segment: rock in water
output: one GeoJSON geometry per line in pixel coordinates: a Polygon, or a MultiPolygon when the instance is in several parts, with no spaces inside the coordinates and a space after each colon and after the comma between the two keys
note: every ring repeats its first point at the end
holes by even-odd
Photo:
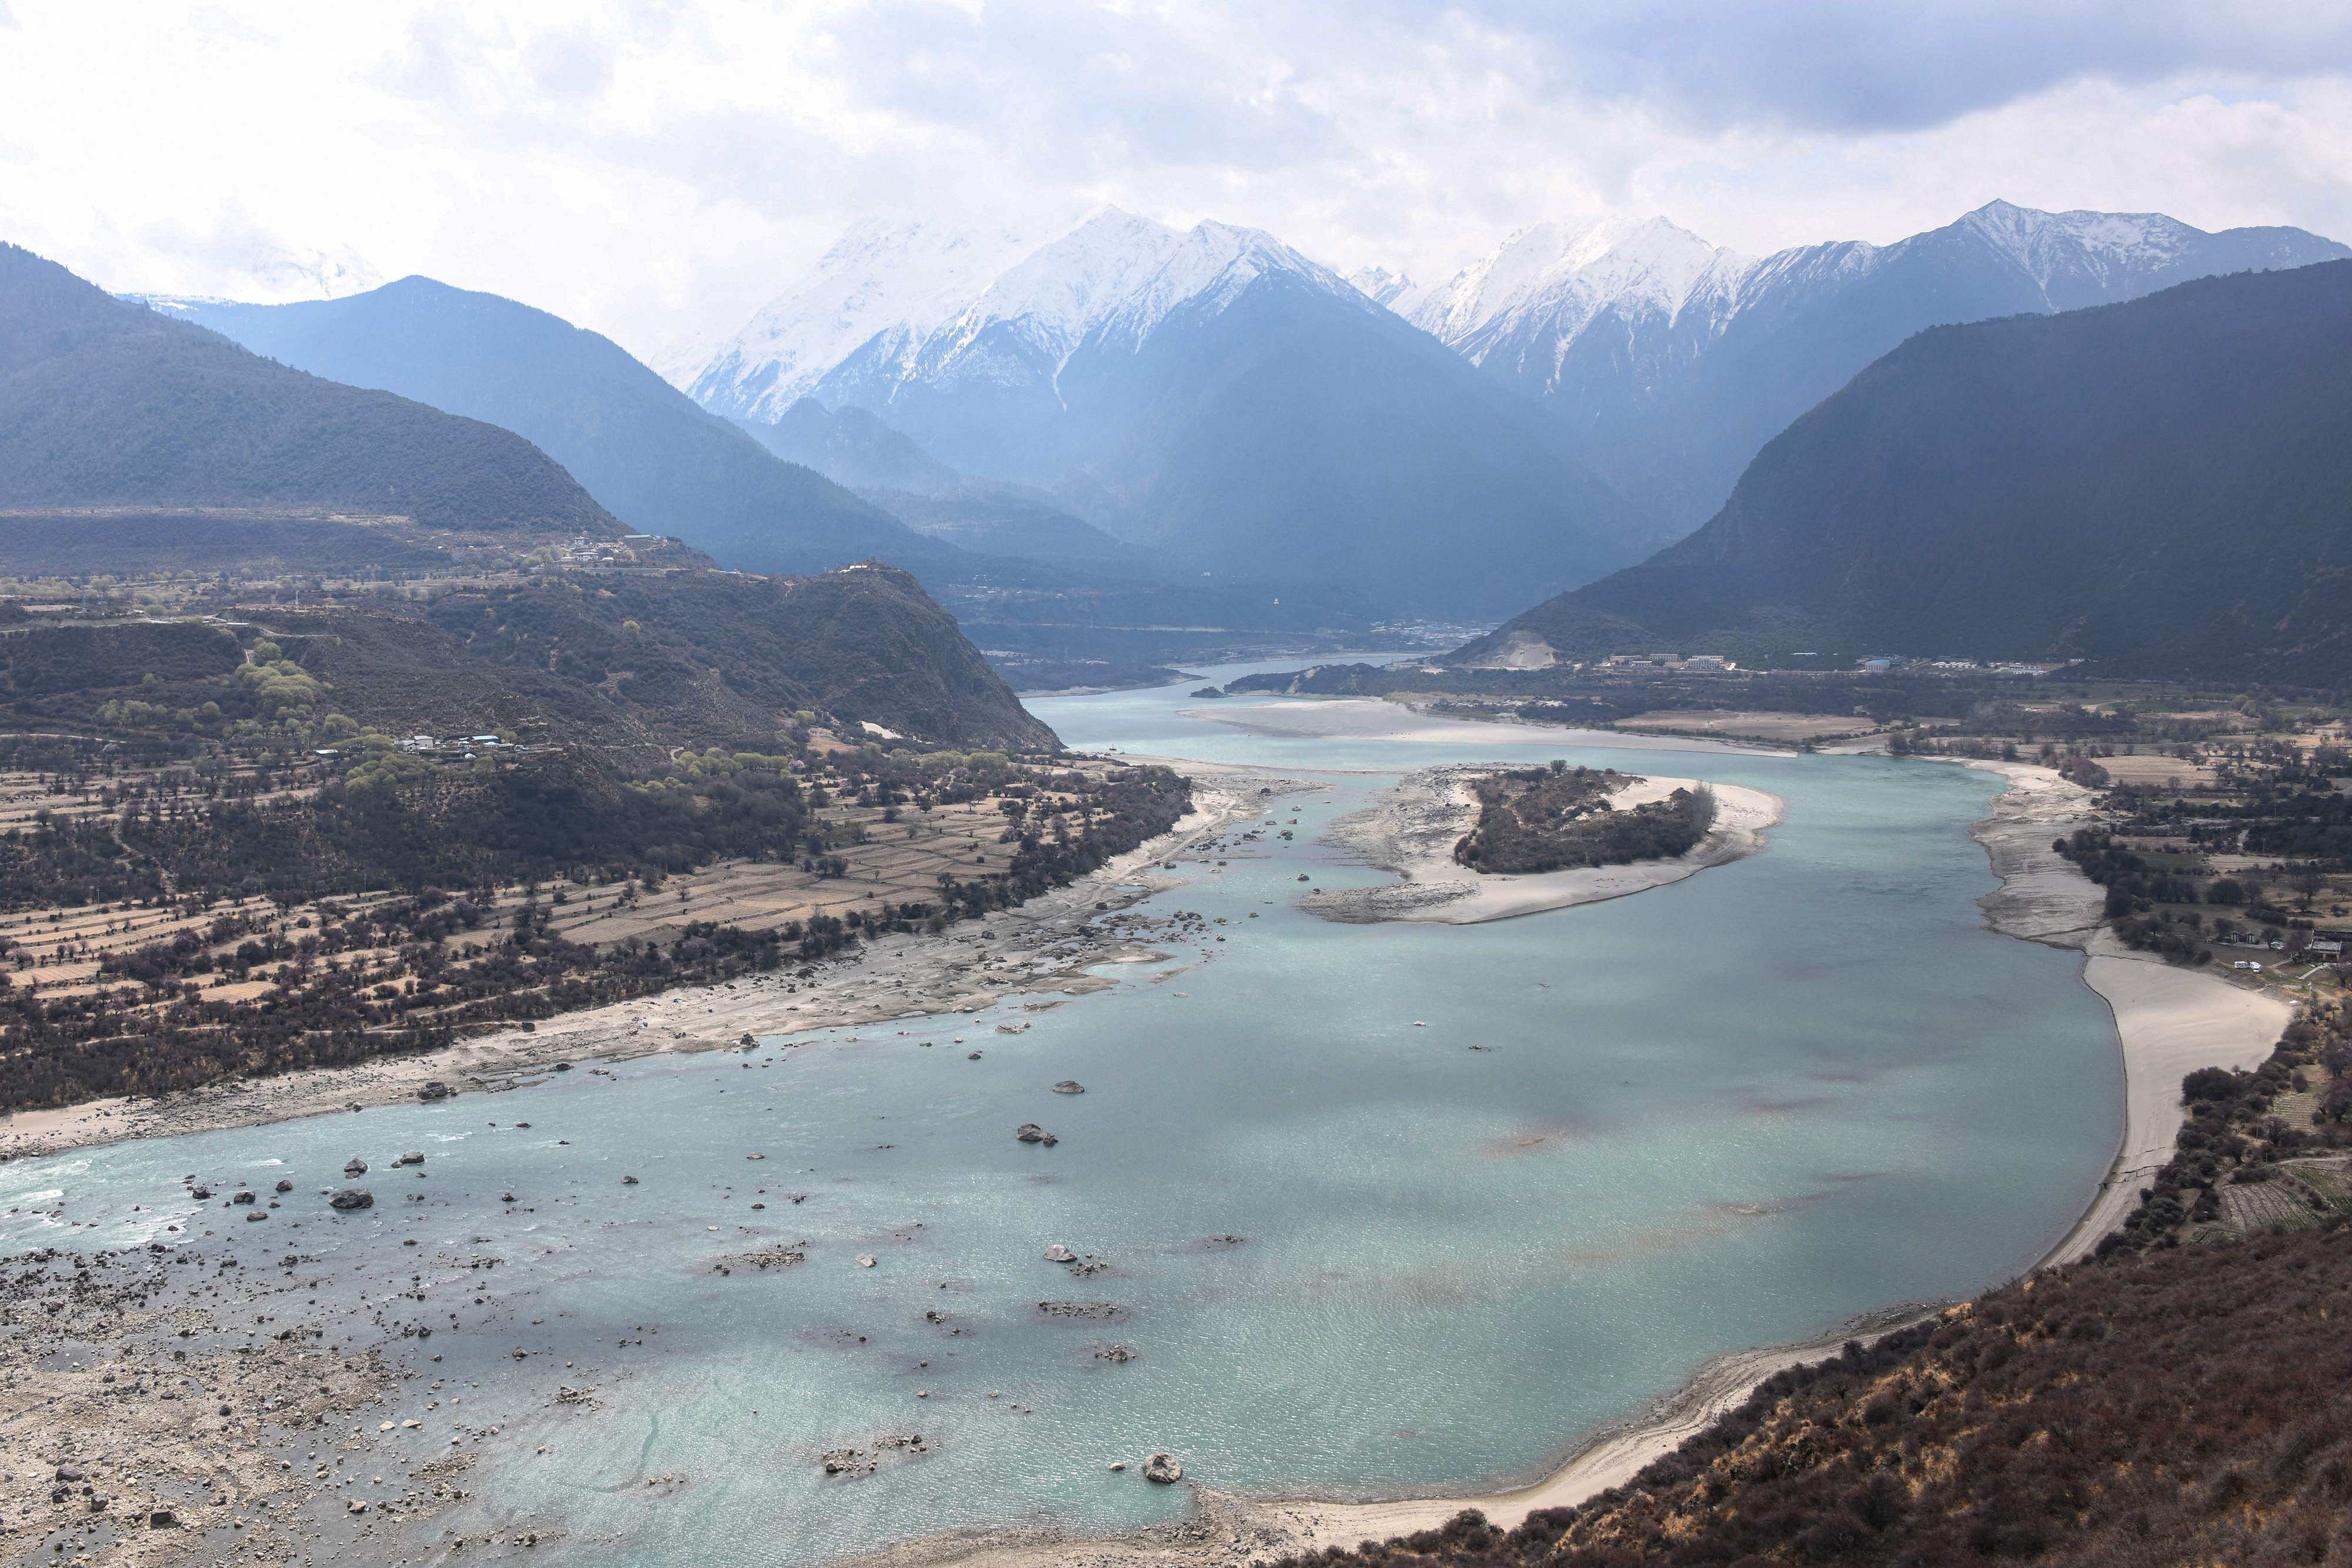
{"type": "Polygon", "coordinates": [[[1065,1080],[1056,1082],[1053,1087],[1053,1091],[1057,1093],[1073,1095],[1086,1092],[1085,1086],[1074,1080],[1065,1080]]]}
{"type": "Polygon", "coordinates": [[[1057,1263],[1067,1263],[1076,1261],[1077,1255],[1065,1244],[1055,1243],[1048,1247],[1044,1253],[1044,1257],[1046,1260],[1057,1263]]]}
{"type": "Polygon", "coordinates": [[[1148,1481],[1159,1484],[1173,1484],[1182,1478],[1183,1472],[1181,1465],[1171,1453],[1155,1451],[1146,1461],[1142,1470],[1143,1478],[1148,1481]]]}
{"type": "Polygon", "coordinates": [[[1022,1124],[1015,1132],[1016,1140],[1027,1144],[1034,1144],[1051,1147],[1057,1142],[1054,1135],[1046,1132],[1035,1124],[1022,1124]]]}
{"type": "Polygon", "coordinates": [[[422,1166],[425,1161],[425,1157],[422,1151],[411,1151],[403,1153],[394,1163],[396,1167],[403,1166],[422,1166]]]}
{"type": "Polygon", "coordinates": [[[364,1189],[353,1188],[344,1188],[334,1193],[330,1199],[330,1206],[338,1210],[351,1211],[370,1208],[373,1205],[373,1195],[364,1189]]]}
{"type": "Polygon", "coordinates": [[[365,1161],[355,1156],[347,1162],[343,1169],[343,1174],[348,1177],[366,1174],[369,1168],[365,1161]]]}

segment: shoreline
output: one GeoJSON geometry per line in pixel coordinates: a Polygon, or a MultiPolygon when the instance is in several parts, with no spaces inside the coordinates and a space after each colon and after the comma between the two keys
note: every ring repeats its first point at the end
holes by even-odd
{"type": "MultiPolygon", "coordinates": [[[[142,1137],[250,1125],[406,1100],[430,1077],[470,1092],[535,1082],[551,1064],[731,1047],[746,1030],[772,1035],[980,1009],[1021,993],[1056,992],[1036,1007],[1118,984],[1085,970],[1102,964],[1161,960],[1146,921],[1117,922],[1116,912],[1183,880],[1160,867],[1186,842],[1261,812],[1268,797],[1319,787],[1296,771],[1186,762],[1196,787],[1194,809],[1170,831],[1071,884],[944,936],[894,936],[819,967],[818,977],[786,992],[788,970],[729,985],[687,988],[543,1021],[536,1031],[504,1030],[425,1055],[219,1086],[157,1102],[99,1103],[0,1119],[0,1161],[142,1137]],[[45,1132],[26,1120],[58,1118],[45,1132]]],[[[1938,1310],[1912,1303],[1868,1314],[1799,1343],[1752,1347],[1711,1358],[1655,1401],[1574,1437],[1528,1471],[1534,1480],[1496,1490],[1374,1500],[1241,1498],[1197,1487],[1195,1518],[1111,1538],[1013,1530],[929,1536],[847,1560],[857,1564],[998,1563],[1028,1568],[1076,1562],[1105,1567],[1254,1559],[1436,1528],[1468,1508],[1508,1527],[1538,1509],[1569,1506],[1622,1484],[1737,1406],[1774,1373],[1830,1356],[1849,1338],[1873,1338],[1938,1310]]],[[[2128,1181],[2149,1149],[2160,1164],[2182,1119],[2179,1080],[2194,1066],[2263,1061],[2292,1011],[2287,1004],[2219,978],[2126,954],[2099,925],[2100,891],[2048,845],[2083,821],[2089,792],[2031,764],[1969,763],[2008,780],[1988,816],[1969,827],[2000,883],[1978,901],[1991,932],[2084,953],[2084,981],[2110,1005],[2125,1075],[2125,1123],[2114,1160],[2082,1215],[2032,1269],[2081,1258],[2127,1213],[2137,1196],[2128,1181]]],[[[1735,749],[1691,744],[1657,749],[1735,749]]]]}
{"type": "Polygon", "coordinates": [[[1186,879],[1161,867],[1190,841],[1258,811],[1267,798],[1322,787],[1279,770],[1192,763],[1193,809],[1169,831],[1064,887],[940,935],[895,933],[842,956],[709,986],[688,986],[470,1038],[436,1051],[260,1078],[239,1079],[154,1098],[100,1100],[0,1116],[0,1165],[125,1141],[253,1126],[416,1100],[419,1088],[437,1079],[457,1092],[494,1092],[537,1081],[558,1062],[616,1061],[656,1054],[734,1048],[746,1034],[773,1036],[983,1010],[1009,998],[1034,994],[1039,1009],[1117,986],[1092,967],[1162,961],[1160,920],[1116,915],[1186,879]]]}
{"type": "MultiPolygon", "coordinates": [[[[2288,1004],[2204,973],[2128,954],[2103,927],[2103,893],[2050,844],[2086,821],[2090,792],[2040,765],[1967,760],[2007,780],[1988,815],[1969,827],[2000,883],[1979,900],[1986,928],[2002,936],[2084,953],[2084,983],[2109,1004],[2125,1081],[2125,1123],[2107,1171],[2078,1218],[2023,1274],[2082,1259],[2129,1213],[2138,1196],[2126,1180],[2146,1164],[2161,1165],[2185,1116],[2179,1086],[2188,1071],[2203,1065],[2251,1066],[2267,1058],[2293,1010],[2288,1004]]],[[[1533,1482],[1496,1490],[1364,1501],[1244,1498],[1197,1490],[1197,1520],[1107,1538],[1005,1531],[933,1537],[851,1559],[842,1568],[1035,1568],[1076,1562],[1096,1568],[1166,1568],[1220,1553],[1238,1562],[1434,1530],[1469,1508],[1508,1529],[1537,1510],[1574,1506],[1622,1484],[1738,1405],[1775,1373],[1829,1358],[1849,1339],[1874,1339],[1944,1309],[1916,1303],[1866,1314],[1803,1342],[1729,1352],[1700,1364],[1676,1387],[1638,1410],[1573,1437],[1533,1482]]]]}
{"type": "Polygon", "coordinates": [[[2234,984],[2211,970],[2177,967],[2125,947],[2104,925],[2104,892],[2051,847],[2052,841],[2087,823],[2090,791],[2038,765],[1969,759],[1963,765],[2008,779],[1991,814],[1970,828],[2002,883],[1979,901],[1988,928],[1998,934],[2084,954],[2082,980],[2109,1009],[2124,1079],[2124,1118],[2107,1167],[2078,1218],[2027,1272],[2086,1258],[2130,1214],[2139,1197],[2133,1180],[2168,1161],[2187,1113],[2179,1091],[2187,1073],[2202,1067],[2252,1068],[2267,1059],[2294,1014],[2292,1004],[2260,990],[2234,984]]]}
{"type": "Polygon", "coordinates": [[[1766,848],[1765,831],[1783,819],[1785,801],[1761,789],[1682,778],[1638,775],[1612,799],[1619,806],[1636,807],[1704,782],[1717,795],[1717,821],[1699,844],[1677,857],[1532,873],[1486,874],[1454,861],[1453,847],[1477,820],[1478,804],[1469,789],[1472,779],[1496,770],[1489,765],[1455,764],[1410,772],[1370,806],[1335,821],[1323,836],[1351,850],[1365,864],[1397,874],[1397,883],[1375,887],[1316,889],[1297,900],[1299,908],[1335,924],[1371,924],[1393,921],[1471,925],[1611,900],[1679,882],[1709,867],[1743,859],[1766,848]]]}

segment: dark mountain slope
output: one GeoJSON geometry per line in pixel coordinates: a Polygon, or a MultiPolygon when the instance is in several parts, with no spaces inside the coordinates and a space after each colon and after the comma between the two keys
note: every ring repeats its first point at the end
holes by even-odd
{"type": "Polygon", "coordinates": [[[55,264],[15,246],[0,246],[0,508],[140,507],[328,508],[369,516],[403,515],[427,528],[473,533],[617,536],[622,527],[547,455],[513,433],[388,394],[326,382],[254,355],[212,332],[112,298],[55,264]]]}
{"type": "Polygon", "coordinates": [[[2195,674],[2326,685],[2352,674],[2352,261],[2200,280],[2124,306],[1928,330],[1887,355],[1765,447],[1712,522],[1644,563],[1532,609],[1463,653],[1475,658],[1519,630],[1538,633],[1566,656],[1666,646],[1733,652],[1751,660],[1795,651],[2084,658],[2112,673],[2195,674]]]}
{"type": "Polygon", "coordinates": [[[1128,538],[1229,572],[1264,580],[1303,579],[1360,593],[1378,605],[1469,612],[1502,611],[1535,584],[1584,581],[1630,556],[1647,528],[1621,499],[1567,455],[1556,428],[1541,411],[1493,383],[1432,338],[1388,314],[1282,273],[1266,273],[1228,301],[1198,301],[1179,309],[1138,348],[1099,337],[1073,354],[1058,383],[1075,416],[1065,436],[1068,467],[1059,487],[1128,538]]]}
{"type": "Polygon", "coordinates": [[[2208,233],[2158,214],[2044,214],[1996,201],[1948,225],[1883,247],[1846,241],[1791,248],[1715,277],[1680,308],[1620,311],[1571,335],[1557,312],[1538,309],[1493,321],[1457,346],[1491,374],[1549,402],[1600,474],[1683,533],[1718,510],[1749,460],[1780,431],[1906,338],[1931,327],[2122,303],[2206,276],[2293,267],[2347,256],[2345,246],[2294,228],[2251,227],[2208,233]]]}
{"type": "Polygon", "coordinates": [[[289,306],[176,304],[170,308],[275,359],[354,385],[376,387],[519,432],[564,464],[592,495],[634,528],[679,538],[729,566],[757,571],[811,572],[879,555],[914,570],[954,571],[961,552],[922,536],[808,468],[780,459],[742,431],[698,407],[607,339],[503,298],[412,277],[360,296],[289,306]]]}

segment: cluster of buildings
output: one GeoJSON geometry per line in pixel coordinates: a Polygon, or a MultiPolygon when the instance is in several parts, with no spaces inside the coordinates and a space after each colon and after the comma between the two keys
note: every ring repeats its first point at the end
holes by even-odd
{"type": "Polygon", "coordinates": [[[1721,654],[1697,653],[1680,655],[1660,654],[1612,654],[1601,661],[1598,667],[1606,670],[1657,670],[1683,673],[1730,673],[1739,668],[1736,662],[1721,654]]]}

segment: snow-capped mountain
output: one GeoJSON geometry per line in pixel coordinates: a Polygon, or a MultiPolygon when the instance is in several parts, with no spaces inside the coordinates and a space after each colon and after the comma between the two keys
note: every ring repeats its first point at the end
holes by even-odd
{"type": "Polygon", "coordinates": [[[1137,348],[1179,308],[1215,308],[1268,272],[1289,274],[1333,294],[1353,294],[1345,281],[1264,232],[1211,222],[1184,232],[1113,207],[1102,207],[1072,227],[1040,240],[1006,230],[974,237],[925,223],[859,225],[828,253],[812,276],[761,309],[747,328],[690,371],[674,365],[672,378],[713,412],[756,421],[778,420],[802,396],[889,410],[911,389],[967,383],[1051,388],[1065,362],[1098,333],[1137,348]]]}
{"type": "Polygon", "coordinates": [[[1393,308],[1398,299],[1413,292],[1416,285],[1409,276],[1377,266],[1368,266],[1348,275],[1348,281],[1375,303],[1393,308]]]}
{"type": "Polygon", "coordinates": [[[751,423],[773,423],[799,398],[871,412],[962,475],[1048,489],[1086,517],[1131,540],[1185,555],[1207,570],[1295,580],[1311,573],[1389,604],[1509,609],[1530,577],[1572,581],[1637,554],[1645,532],[1616,497],[1576,466],[1551,423],[1336,273],[1263,231],[1211,221],[1182,230],[1110,207],[1036,243],[962,239],[920,225],[859,228],[692,373],[669,372],[709,410],[751,423]]]}
{"type": "Polygon", "coordinates": [[[690,341],[658,355],[654,368],[714,412],[773,420],[812,390],[819,378],[877,333],[888,329],[929,330],[953,318],[971,298],[1036,243],[1034,236],[1011,226],[973,233],[932,222],[867,219],[852,226],[802,281],[769,303],[734,338],[716,344],[690,341]]]}
{"type": "Polygon", "coordinates": [[[1946,226],[1884,246],[1847,241],[1798,247],[1753,260],[1717,247],[1660,218],[1639,224],[1539,225],[1521,232],[1438,288],[1394,295],[1390,306],[1496,378],[1553,405],[1595,467],[1682,532],[1710,517],[1756,452],[1795,418],[1910,334],[1931,326],[2118,302],[2211,273],[2296,267],[2352,254],[2344,246],[2297,229],[2252,227],[2210,234],[2160,214],[2042,212],[1996,201],[1946,226]]]}

